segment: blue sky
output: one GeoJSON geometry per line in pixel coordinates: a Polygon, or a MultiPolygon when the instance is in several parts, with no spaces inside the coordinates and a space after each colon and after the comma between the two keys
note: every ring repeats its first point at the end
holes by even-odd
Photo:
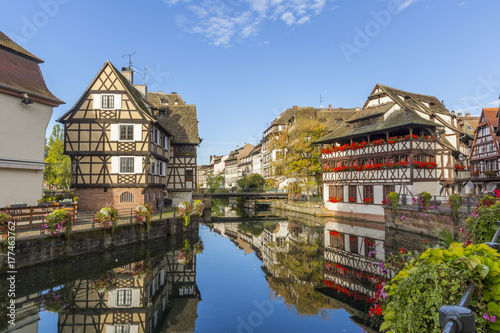
{"type": "MultiPolygon", "coordinates": [[[[226,154],[236,146],[247,142],[256,143],[271,121],[287,108],[294,105],[320,107],[320,94],[324,107],[361,107],[377,82],[411,92],[433,95],[444,102],[448,109],[478,114],[480,108],[496,106],[500,92],[499,31],[497,20],[500,9],[500,2],[495,0],[198,0],[99,1],[95,0],[21,0],[3,2],[0,14],[0,29],[32,53],[46,61],[41,67],[49,89],[67,104],[55,109],[47,132],[49,136],[55,120],[73,106],[105,61],[110,60],[118,69],[127,63],[123,55],[136,52],[132,59],[139,72],[148,67],[146,75],[150,91],[178,92],[188,104],[197,104],[200,136],[204,139],[199,150],[199,164],[208,163],[210,154],[226,154]]],[[[143,73],[135,76],[135,82],[141,84],[143,73]]]]}

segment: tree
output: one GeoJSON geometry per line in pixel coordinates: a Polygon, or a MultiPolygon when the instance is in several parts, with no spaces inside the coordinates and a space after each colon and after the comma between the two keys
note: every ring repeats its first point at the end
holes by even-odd
{"type": "Polygon", "coordinates": [[[312,144],[314,141],[325,135],[325,125],[314,119],[300,119],[294,127],[286,129],[272,138],[269,143],[269,151],[277,150],[277,159],[272,162],[275,177],[295,178],[309,197],[309,191],[316,188],[321,170],[321,154],[319,145],[312,144]]]}
{"type": "Polygon", "coordinates": [[[206,182],[207,186],[207,193],[220,193],[225,192],[224,183],[224,177],[221,173],[214,175],[213,171],[209,171],[206,182]]]}
{"type": "Polygon", "coordinates": [[[237,181],[237,186],[238,186],[240,190],[252,192],[253,191],[257,191],[263,188],[265,184],[265,179],[259,174],[256,173],[245,176],[241,178],[237,181]]]}
{"type": "Polygon", "coordinates": [[[64,132],[58,123],[54,128],[46,146],[46,157],[45,159],[46,165],[44,173],[44,180],[50,187],[55,188],[53,187],[69,189],[71,185],[71,160],[69,156],[64,155],[64,132]]]}

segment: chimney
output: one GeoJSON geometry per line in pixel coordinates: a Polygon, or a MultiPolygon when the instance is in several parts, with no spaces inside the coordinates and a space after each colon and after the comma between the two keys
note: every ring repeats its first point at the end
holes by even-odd
{"type": "Polygon", "coordinates": [[[339,110],[342,111],[343,109],[343,107],[339,107],[339,110]]]}
{"type": "Polygon", "coordinates": [[[140,92],[143,96],[143,97],[147,99],[147,86],[145,85],[135,85],[134,88],[140,92]]]}
{"type": "Polygon", "coordinates": [[[298,109],[298,106],[293,106],[293,109],[298,109]]]}
{"type": "Polygon", "coordinates": [[[466,117],[470,117],[470,113],[466,113],[465,116],[466,117]]]}
{"type": "Polygon", "coordinates": [[[164,94],[163,91],[159,91],[156,93],[160,94],[164,94]]]}
{"type": "Polygon", "coordinates": [[[455,111],[451,111],[451,115],[454,116],[455,116],[455,111]]]}
{"type": "Polygon", "coordinates": [[[458,117],[462,117],[462,113],[460,111],[458,114],[458,117]]]}
{"type": "Polygon", "coordinates": [[[332,111],[332,106],[333,105],[329,104],[329,111],[332,111]]]}
{"type": "Polygon", "coordinates": [[[360,111],[362,109],[360,107],[356,107],[356,111],[360,111]]]}
{"type": "Polygon", "coordinates": [[[127,79],[129,83],[133,86],[133,72],[130,67],[122,67],[122,69],[121,74],[127,79]]]}

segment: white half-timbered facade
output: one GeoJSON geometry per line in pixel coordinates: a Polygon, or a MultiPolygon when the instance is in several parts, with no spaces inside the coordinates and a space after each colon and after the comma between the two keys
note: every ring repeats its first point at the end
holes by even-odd
{"type": "Polygon", "coordinates": [[[470,189],[465,186],[469,180],[468,163],[470,138],[459,127],[454,113],[450,113],[435,97],[411,93],[381,85],[376,85],[363,108],[344,124],[316,142],[323,145],[322,150],[324,197],[325,205],[328,209],[346,213],[365,214],[376,217],[384,214],[382,205],[390,192],[397,192],[401,195],[415,196],[425,191],[435,195],[449,196],[453,193],[467,193],[470,189]]]}
{"type": "Polygon", "coordinates": [[[475,187],[476,195],[485,192],[483,191],[491,192],[500,185],[500,147],[499,142],[500,138],[495,134],[498,124],[498,108],[483,108],[478,125],[475,132],[475,136],[470,155],[471,179],[475,187]]]}

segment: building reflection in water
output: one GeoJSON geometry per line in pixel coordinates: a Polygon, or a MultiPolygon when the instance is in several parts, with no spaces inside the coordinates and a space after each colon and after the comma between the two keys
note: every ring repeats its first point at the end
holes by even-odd
{"type": "Polygon", "coordinates": [[[181,264],[177,258],[180,251],[186,251],[186,248],[168,251],[156,256],[147,256],[142,260],[130,263],[107,271],[99,275],[77,280],[45,290],[29,296],[17,299],[16,325],[0,332],[38,333],[39,309],[58,313],[57,332],[149,333],[172,332],[194,332],[198,302],[202,299],[196,284],[196,254],[192,245],[188,247],[191,252],[189,262],[181,264]]]}

